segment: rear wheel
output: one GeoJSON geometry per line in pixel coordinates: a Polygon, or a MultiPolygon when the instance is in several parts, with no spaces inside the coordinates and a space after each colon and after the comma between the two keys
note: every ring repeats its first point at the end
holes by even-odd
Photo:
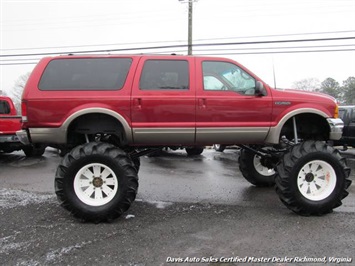
{"type": "Polygon", "coordinates": [[[27,146],[22,148],[23,151],[27,157],[38,157],[43,155],[45,151],[46,147],[46,146],[38,144],[34,144],[34,145],[27,146]]]}
{"type": "Polygon", "coordinates": [[[226,146],[225,145],[217,144],[213,144],[213,148],[217,151],[219,152],[223,152],[225,150],[226,146]]]}
{"type": "Polygon", "coordinates": [[[194,155],[198,155],[202,154],[203,150],[204,152],[204,147],[197,146],[195,147],[191,147],[185,148],[186,151],[188,155],[192,156],[194,155]]]}
{"type": "Polygon", "coordinates": [[[55,178],[55,190],[60,204],[77,218],[87,221],[96,222],[106,221],[114,219],[118,217],[127,210],[136,197],[138,186],[138,182],[137,169],[127,154],[112,144],[97,142],[91,142],[75,148],[63,158],[62,162],[58,167],[55,178]]]}
{"type": "Polygon", "coordinates": [[[335,208],[342,204],[342,199],[348,195],[347,189],[351,183],[349,177],[350,169],[346,164],[346,160],[342,158],[337,150],[320,141],[307,141],[293,147],[290,152],[284,155],[277,167],[276,190],[281,200],[289,209],[298,214],[307,216],[312,215],[322,215],[331,212],[335,208]]]}
{"type": "Polygon", "coordinates": [[[244,178],[252,184],[256,186],[262,187],[273,186],[275,183],[275,178],[276,174],[274,169],[271,167],[271,163],[267,164],[267,161],[260,156],[246,149],[242,149],[240,153],[239,160],[239,168],[244,178]]]}

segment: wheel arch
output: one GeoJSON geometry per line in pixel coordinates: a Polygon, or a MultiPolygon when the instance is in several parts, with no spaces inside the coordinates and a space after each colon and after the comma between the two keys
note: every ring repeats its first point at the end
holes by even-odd
{"type": "Polygon", "coordinates": [[[131,128],[126,119],[121,115],[111,110],[103,108],[88,108],[76,112],[69,116],[65,121],[62,126],[62,128],[65,132],[66,142],[68,141],[68,136],[73,128],[79,126],[86,126],[91,127],[95,126],[96,128],[101,129],[109,125],[108,131],[113,131],[121,130],[123,136],[128,143],[132,142],[132,133],[131,128]],[[99,118],[100,122],[99,124],[94,125],[95,122],[93,120],[94,117],[99,118]]]}
{"type": "MultiPolygon", "coordinates": [[[[266,139],[266,143],[274,144],[278,144],[281,136],[285,131],[289,130],[290,124],[295,116],[297,122],[297,126],[303,122],[308,122],[307,125],[311,121],[316,126],[322,125],[322,133],[328,137],[330,129],[326,119],[330,116],[326,114],[326,113],[316,109],[310,108],[303,108],[301,109],[294,110],[288,113],[280,119],[278,123],[275,127],[271,127],[268,135],[266,139]]],[[[293,133],[293,126],[292,131],[293,133]]]]}

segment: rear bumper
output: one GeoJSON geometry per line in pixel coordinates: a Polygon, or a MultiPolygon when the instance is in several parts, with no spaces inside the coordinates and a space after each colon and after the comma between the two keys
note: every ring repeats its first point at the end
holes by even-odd
{"type": "Polygon", "coordinates": [[[19,142],[19,140],[17,136],[15,135],[0,135],[0,143],[12,143],[16,142],[15,143],[19,142]]]}
{"type": "Polygon", "coordinates": [[[342,133],[344,125],[344,124],[342,120],[338,118],[327,118],[327,122],[328,122],[330,128],[329,139],[332,140],[338,140],[342,137],[342,133]]]}
{"type": "Polygon", "coordinates": [[[18,139],[21,143],[25,145],[29,145],[30,143],[30,139],[27,131],[25,130],[20,130],[16,132],[16,134],[18,138],[18,139]]]}

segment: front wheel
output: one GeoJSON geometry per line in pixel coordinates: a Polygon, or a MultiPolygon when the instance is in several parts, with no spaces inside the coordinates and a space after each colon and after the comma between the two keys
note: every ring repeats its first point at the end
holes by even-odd
{"type": "Polygon", "coordinates": [[[204,147],[200,146],[196,146],[194,147],[189,147],[185,148],[186,151],[189,156],[199,155],[202,154],[203,150],[204,152],[204,147]]]}
{"type": "Polygon", "coordinates": [[[281,201],[291,210],[296,213],[304,216],[317,215],[322,215],[331,212],[334,208],[338,207],[342,204],[341,200],[348,195],[347,189],[351,183],[349,177],[350,169],[346,164],[346,160],[342,158],[337,150],[320,141],[307,141],[297,145],[292,148],[289,153],[285,154],[277,166],[276,189],[281,201]]]}
{"type": "Polygon", "coordinates": [[[77,218],[87,221],[94,222],[98,222],[112,220],[118,217],[129,208],[136,196],[138,187],[138,181],[137,170],[134,164],[130,158],[125,152],[111,144],[98,142],[91,142],[75,148],[63,158],[62,163],[58,166],[55,178],[55,191],[60,204],[77,218]]]}

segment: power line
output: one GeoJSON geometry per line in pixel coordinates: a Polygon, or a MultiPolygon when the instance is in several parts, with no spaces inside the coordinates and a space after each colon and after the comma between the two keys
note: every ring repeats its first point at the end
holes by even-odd
{"type": "MultiPolygon", "coordinates": [[[[129,51],[161,49],[181,48],[186,47],[186,44],[181,44],[177,45],[164,45],[160,46],[140,47],[127,48],[111,49],[89,50],[77,51],[70,51],[52,52],[40,53],[20,54],[0,55],[0,57],[16,57],[37,56],[41,56],[63,54],[71,54],[94,53],[117,52],[129,51]]],[[[355,37],[340,37],[336,38],[330,38],[308,39],[281,40],[274,41],[242,42],[233,42],[215,43],[211,43],[193,44],[193,47],[199,47],[208,46],[206,47],[215,46],[221,46],[244,45],[251,45],[264,44],[287,43],[314,42],[327,41],[353,40],[355,37]]]]}
{"type": "Polygon", "coordinates": [[[226,53],[221,53],[217,54],[215,53],[211,53],[195,54],[198,55],[212,55],[216,56],[221,55],[249,55],[268,54],[286,54],[305,53],[312,53],[331,52],[346,52],[355,51],[355,48],[351,49],[338,49],[320,50],[309,50],[291,51],[283,51],[265,52],[247,52],[237,53],[232,52],[226,53]]]}
{"type": "MultiPolygon", "coordinates": [[[[218,56],[233,55],[252,55],[273,54],[285,54],[306,53],[315,53],[328,52],[326,53],[333,52],[346,52],[355,51],[355,48],[350,48],[346,49],[331,49],[323,50],[325,49],[317,50],[306,50],[286,51],[271,51],[265,52],[267,51],[261,52],[234,52],[214,53],[195,53],[194,55],[218,56]]],[[[33,65],[37,64],[40,59],[32,59],[34,60],[38,60],[37,62],[17,63],[0,63],[0,66],[21,65],[33,65]]],[[[158,54],[162,53],[163,54],[167,54],[167,52],[155,52],[158,54]]],[[[225,51],[231,51],[231,49],[227,50],[225,51]]]]}
{"type": "MultiPolygon", "coordinates": [[[[344,30],[342,31],[319,32],[294,33],[286,34],[261,35],[247,36],[234,37],[212,38],[195,39],[194,42],[208,41],[219,40],[226,40],[241,39],[258,38],[281,37],[292,36],[313,35],[334,34],[355,33],[355,30],[344,30]]],[[[32,50],[55,49],[65,48],[88,47],[105,46],[128,45],[146,44],[163,43],[175,43],[186,42],[186,40],[174,40],[170,41],[161,41],[139,42],[118,43],[104,44],[81,45],[69,46],[52,46],[46,47],[24,48],[16,48],[4,49],[0,49],[0,51],[15,51],[22,50],[20,51],[32,50]]]]}
{"type": "MultiPolygon", "coordinates": [[[[355,44],[345,44],[343,45],[331,45],[301,46],[288,46],[268,47],[248,48],[220,48],[200,49],[195,49],[194,52],[205,52],[226,51],[245,51],[266,50],[274,50],[279,49],[277,50],[288,49],[286,50],[295,49],[300,49],[321,48],[334,48],[339,47],[337,48],[346,47],[351,47],[353,46],[355,50],[355,44]]],[[[161,53],[176,53],[185,52],[185,50],[173,50],[169,51],[164,51],[161,53]]],[[[334,50],[341,51],[345,49],[343,49],[332,49],[334,50]]],[[[1,60],[0,58],[0,62],[7,61],[5,60],[1,60]]],[[[309,50],[307,51],[311,51],[313,50],[309,50]]],[[[22,59],[18,59],[19,61],[22,59]]],[[[283,51],[286,52],[288,51],[283,51]]],[[[269,52],[264,52],[267,53],[269,52]]],[[[33,59],[28,59],[31,60],[33,59]]],[[[11,61],[13,60],[8,60],[11,61]]]]}
{"type": "MultiPolygon", "coordinates": [[[[288,46],[268,47],[264,47],[242,48],[218,48],[200,49],[196,49],[193,51],[198,52],[205,52],[226,51],[245,51],[266,50],[274,50],[279,49],[277,50],[288,49],[286,50],[295,49],[299,49],[330,48],[352,47],[353,45],[355,49],[355,44],[336,44],[332,45],[318,45],[296,46],[288,46]]],[[[42,58],[24,58],[20,59],[16,58],[18,59],[0,59],[0,62],[9,62],[9,63],[25,61],[38,61],[42,58]]],[[[167,54],[172,53],[182,53],[186,51],[184,50],[170,50],[172,51],[167,51],[155,52],[158,53],[163,53],[167,54]]],[[[337,49],[341,51],[345,49],[337,49]]],[[[308,50],[311,51],[313,50],[308,50]]]]}

